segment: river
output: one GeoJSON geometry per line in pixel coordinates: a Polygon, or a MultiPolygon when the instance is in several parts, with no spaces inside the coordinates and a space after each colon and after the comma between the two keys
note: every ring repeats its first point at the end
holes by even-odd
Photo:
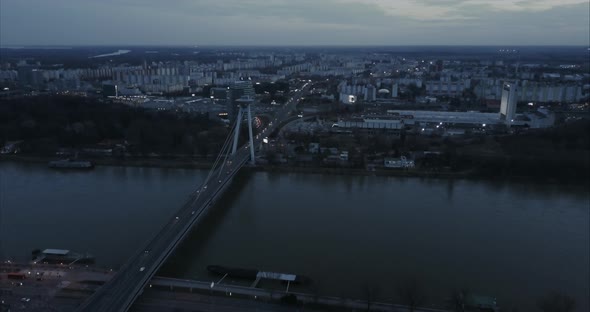
{"type": "MultiPolygon", "coordinates": [[[[590,195],[586,189],[560,185],[388,177],[323,175],[257,172],[241,174],[201,227],[191,233],[160,273],[169,276],[207,280],[219,278],[207,274],[206,265],[215,264],[305,275],[315,281],[311,286],[295,290],[338,296],[361,298],[367,285],[375,289],[378,300],[397,301],[398,290],[411,282],[417,285],[425,303],[440,304],[453,289],[466,289],[475,294],[496,296],[504,309],[533,310],[538,297],[551,290],[561,291],[575,298],[579,311],[589,310],[590,273],[590,195]]],[[[64,248],[96,255],[98,266],[117,268],[177,210],[206,173],[197,170],[121,167],[100,167],[88,172],[52,171],[39,164],[0,162],[0,256],[25,261],[34,248],[64,248]]]]}

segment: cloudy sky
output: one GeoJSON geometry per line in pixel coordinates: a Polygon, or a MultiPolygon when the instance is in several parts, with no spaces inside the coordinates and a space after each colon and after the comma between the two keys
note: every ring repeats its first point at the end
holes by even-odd
{"type": "Polygon", "coordinates": [[[590,0],[585,0],[0,0],[0,45],[83,45],[87,44],[108,45],[140,44],[191,45],[585,45],[590,45],[590,0]]]}

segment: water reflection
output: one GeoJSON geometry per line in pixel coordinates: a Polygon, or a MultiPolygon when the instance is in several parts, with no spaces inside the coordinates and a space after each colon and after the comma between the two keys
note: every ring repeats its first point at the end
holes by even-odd
{"type": "MultiPolygon", "coordinates": [[[[240,193],[235,194],[238,198],[207,234],[189,239],[190,243],[182,247],[193,249],[199,237],[208,241],[200,246],[199,253],[184,260],[183,277],[211,278],[204,269],[209,263],[292,272],[300,272],[313,278],[319,285],[304,291],[318,291],[326,294],[362,298],[362,281],[375,284],[382,289],[385,297],[397,292],[400,280],[412,278],[418,280],[433,301],[440,301],[454,289],[468,288],[479,293],[497,295],[504,303],[530,308],[531,299],[546,288],[561,284],[579,295],[588,289],[588,283],[580,277],[589,271],[583,265],[588,259],[588,216],[587,199],[580,201],[566,194],[538,197],[534,193],[520,192],[521,187],[512,183],[483,183],[479,181],[380,177],[355,177],[351,176],[287,174],[279,178],[276,173],[256,173],[240,193]],[[566,202],[575,209],[564,207],[564,197],[566,202]],[[568,223],[555,223],[564,218],[568,223]],[[555,267],[556,261],[564,265],[555,267]],[[539,271],[552,273],[539,275],[539,271]],[[564,252],[571,255],[564,259],[564,252]]],[[[167,273],[179,276],[169,265],[167,273]]]]}
{"type": "MultiPolygon", "coordinates": [[[[363,282],[379,285],[384,299],[395,297],[404,280],[414,279],[424,286],[430,300],[437,301],[454,289],[466,287],[483,294],[497,296],[504,306],[513,304],[529,311],[532,298],[552,287],[570,290],[585,311],[589,305],[584,296],[590,291],[589,281],[590,208],[588,190],[567,186],[515,182],[331,175],[261,172],[245,173],[238,176],[213,211],[185,241],[160,273],[179,277],[209,279],[205,267],[211,263],[306,274],[316,282],[310,291],[361,298],[363,282]]],[[[148,168],[100,167],[88,172],[62,172],[49,170],[42,164],[13,164],[0,162],[0,182],[4,187],[4,206],[0,213],[0,252],[25,259],[33,248],[65,248],[97,254],[99,265],[118,266],[177,209],[206,174],[202,171],[148,168]]]]}
{"type": "Polygon", "coordinates": [[[447,195],[447,199],[449,203],[452,203],[453,196],[454,190],[455,180],[453,179],[448,179],[447,182],[447,189],[446,187],[447,195]]]}

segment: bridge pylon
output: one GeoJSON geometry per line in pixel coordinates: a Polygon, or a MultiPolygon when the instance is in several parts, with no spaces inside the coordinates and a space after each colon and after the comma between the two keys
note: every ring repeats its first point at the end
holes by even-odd
{"type": "Polygon", "coordinates": [[[249,138],[250,163],[250,164],[255,165],[254,141],[252,123],[251,104],[253,103],[253,99],[246,97],[242,97],[236,101],[239,106],[239,110],[237,116],[236,123],[236,127],[234,133],[234,137],[232,149],[232,155],[236,153],[238,146],[238,142],[240,130],[241,122],[244,117],[244,114],[247,114],[247,118],[249,138]]]}

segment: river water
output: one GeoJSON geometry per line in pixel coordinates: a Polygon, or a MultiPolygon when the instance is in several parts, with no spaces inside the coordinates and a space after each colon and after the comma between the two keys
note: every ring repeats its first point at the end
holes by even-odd
{"type": "MultiPolygon", "coordinates": [[[[554,289],[576,298],[578,311],[589,310],[590,274],[590,195],[586,189],[559,185],[387,177],[294,174],[258,172],[243,174],[236,178],[225,197],[197,230],[193,231],[161,271],[163,275],[213,281],[219,278],[207,274],[206,265],[215,264],[277,272],[303,274],[315,282],[310,286],[294,290],[363,299],[366,286],[374,287],[378,299],[397,301],[399,290],[411,282],[418,285],[424,303],[440,304],[454,289],[465,289],[474,294],[496,296],[501,307],[532,311],[538,297],[554,289]]],[[[31,249],[60,248],[93,253],[97,258],[97,265],[117,268],[172,216],[205,175],[204,171],[177,169],[102,167],[86,172],[65,172],[48,170],[44,165],[0,162],[0,256],[21,260],[29,260],[31,249]]],[[[271,283],[263,287],[278,287],[271,283]]]]}

